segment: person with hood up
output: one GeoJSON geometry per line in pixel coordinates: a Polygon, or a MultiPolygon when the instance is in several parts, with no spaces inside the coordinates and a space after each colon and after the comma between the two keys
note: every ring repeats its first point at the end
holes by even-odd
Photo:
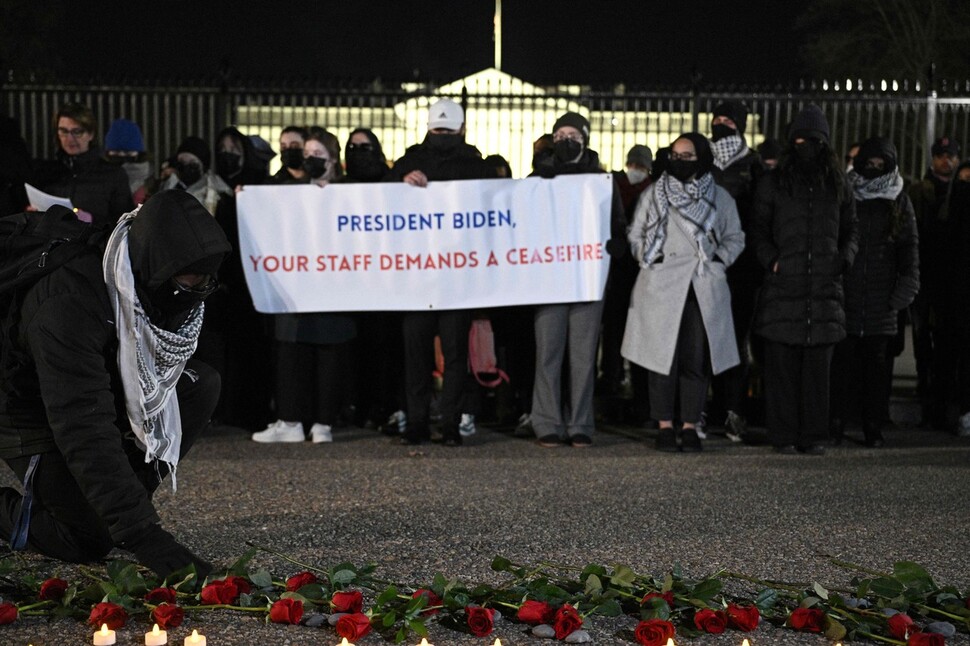
{"type": "Polygon", "coordinates": [[[105,159],[110,162],[121,166],[128,176],[130,190],[136,205],[145,202],[146,192],[146,183],[151,179],[151,170],[141,130],[135,122],[122,118],[113,121],[106,134],[104,143],[105,153],[105,159]]]}
{"type": "Polygon", "coordinates": [[[105,160],[97,143],[97,122],[93,112],[87,106],[76,103],[68,103],[60,108],[54,118],[54,129],[57,139],[56,159],[38,164],[29,183],[50,194],[70,199],[80,219],[94,224],[99,227],[112,227],[120,216],[134,208],[128,177],[123,170],[105,160]]]}
{"type": "Polygon", "coordinates": [[[268,176],[265,166],[257,154],[251,140],[234,127],[226,127],[216,136],[217,148],[215,169],[218,176],[229,186],[233,188],[245,185],[256,185],[264,183],[268,176]]]}
{"type": "Polygon", "coordinates": [[[846,329],[846,337],[835,346],[831,372],[831,431],[833,443],[841,442],[850,412],[855,409],[852,394],[861,394],[861,417],[865,445],[878,448],[884,444],[882,428],[890,397],[889,342],[897,332],[898,312],[908,307],[919,290],[919,264],[917,227],[911,199],[903,190],[904,183],[898,169],[896,148],[887,138],[872,137],[861,144],[847,178],[855,196],[858,225],[858,251],[853,264],[844,277],[846,329]]]}
{"type": "Polygon", "coordinates": [[[176,188],[184,190],[199,200],[211,214],[215,215],[221,199],[234,194],[232,190],[221,177],[210,169],[211,152],[207,143],[199,137],[190,136],[185,138],[176,151],[175,160],[175,172],[162,185],[162,190],[176,188]]]}
{"type": "Polygon", "coordinates": [[[765,176],[756,189],[754,219],[748,240],[766,273],[755,317],[754,331],[765,339],[765,360],[764,375],[768,434],[776,452],[823,455],[829,434],[830,367],[834,346],[845,337],[842,279],[856,256],[857,232],[854,201],[839,159],[831,149],[829,125],[819,106],[811,104],[796,115],[789,132],[788,143],[776,170],[765,176]]]}
{"type": "Polygon", "coordinates": [[[696,428],[703,412],[709,383],[709,372],[719,374],[739,363],[726,270],[743,251],[745,240],[734,201],[726,190],[715,183],[711,170],[715,162],[708,139],[698,133],[685,133],[671,144],[667,169],[655,184],[651,185],[639,200],[628,237],[634,257],[640,262],[640,271],[630,300],[630,311],[622,348],[623,357],[649,370],[650,412],[659,425],[656,447],[662,451],[700,452],[703,448],[696,428]],[[682,426],[679,440],[674,424],[678,393],[682,426]]]}
{"type": "MultiPolygon", "coordinates": [[[[539,445],[546,448],[561,446],[564,440],[576,449],[591,446],[595,423],[593,404],[599,331],[604,303],[602,298],[596,301],[536,305],[534,317],[536,348],[535,378],[532,398],[531,421],[539,445]],[[568,376],[562,377],[568,352],[568,376]]],[[[571,174],[602,173],[597,152],[589,148],[590,124],[586,118],[576,112],[567,112],[557,119],[552,128],[553,147],[535,157],[533,175],[548,178],[571,174]]],[[[611,239],[607,244],[607,252],[619,259],[626,247],[622,238],[626,225],[620,194],[614,182],[613,197],[610,216],[611,239]]]]}
{"type": "Polygon", "coordinates": [[[150,198],[143,207],[123,217],[112,232],[105,249],[93,245],[19,294],[4,325],[5,337],[0,358],[0,455],[23,483],[27,496],[10,487],[0,488],[0,531],[14,549],[26,549],[73,563],[100,560],[115,546],[130,551],[138,561],[162,577],[191,564],[202,577],[211,567],[162,528],[151,497],[166,474],[176,486],[176,468],[206,425],[219,395],[218,373],[192,358],[203,317],[203,300],[217,285],[216,272],[231,247],[221,229],[195,198],[181,191],[164,191],[150,198]]]}

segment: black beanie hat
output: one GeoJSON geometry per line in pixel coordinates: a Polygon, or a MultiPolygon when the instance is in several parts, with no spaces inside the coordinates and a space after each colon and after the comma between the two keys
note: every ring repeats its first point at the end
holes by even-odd
{"type": "Polygon", "coordinates": [[[798,113],[793,122],[789,131],[789,142],[797,138],[816,138],[828,145],[830,141],[830,130],[829,125],[821,109],[815,104],[809,104],[798,113]]]}
{"type": "Polygon", "coordinates": [[[179,153],[186,152],[195,155],[202,163],[204,172],[209,169],[211,161],[211,152],[208,146],[204,140],[196,136],[189,136],[182,141],[176,152],[176,158],[179,153]]]}
{"type": "Polygon", "coordinates": [[[743,135],[746,129],[746,124],[748,113],[747,107],[742,103],[729,101],[725,101],[717,105],[713,110],[712,117],[724,116],[730,119],[735,123],[739,135],[743,135]]]}
{"type": "MultiPolygon", "coordinates": [[[[695,132],[688,132],[680,135],[677,139],[687,139],[693,143],[698,160],[699,166],[696,176],[698,179],[712,170],[714,163],[714,159],[709,140],[702,134],[695,132]]],[[[671,148],[674,146],[672,141],[671,148]]]]}
{"type": "Polygon", "coordinates": [[[885,162],[883,174],[888,174],[897,168],[897,151],[894,145],[888,138],[882,137],[871,137],[861,144],[858,152],[853,161],[853,167],[856,172],[861,172],[865,167],[867,162],[870,158],[877,157],[882,158],[885,162]]]}
{"type": "Polygon", "coordinates": [[[560,127],[569,126],[574,128],[582,133],[584,140],[584,146],[588,147],[590,130],[590,125],[588,120],[580,114],[573,112],[567,112],[557,119],[551,132],[555,133],[560,127]]]}

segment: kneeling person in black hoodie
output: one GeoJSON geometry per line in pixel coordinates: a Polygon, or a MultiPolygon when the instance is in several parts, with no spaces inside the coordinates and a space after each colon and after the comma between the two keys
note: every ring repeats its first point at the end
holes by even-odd
{"type": "Polygon", "coordinates": [[[202,300],[217,287],[216,272],[231,246],[217,223],[194,197],[182,191],[162,191],[117,223],[103,253],[94,246],[38,281],[17,298],[4,325],[10,331],[0,357],[0,455],[23,482],[26,496],[11,488],[0,489],[0,530],[14,549],[27,549],[65,561],[80,562],[102,559],[115,545],[127,550],[162,577],[192,563],[203,576],[212,568],[163,529],[150,497],[165,476],[171,474],[174,488],[176,467],[207,423],[220,393],[218,373],[192,358],[203,317],[202,300]]]}

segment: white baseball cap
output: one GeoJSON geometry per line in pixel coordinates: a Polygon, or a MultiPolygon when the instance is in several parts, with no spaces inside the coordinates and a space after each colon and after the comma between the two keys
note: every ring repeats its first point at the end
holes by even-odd
{"type": "Polygon", "coordinates": [[[444,128],[457,131],[461,128],[464,122],[464,112],[460,105],[449,99],[441,99],[432,104],[429,109],[428,126],[429,130],[440,128],[444,128]]]}

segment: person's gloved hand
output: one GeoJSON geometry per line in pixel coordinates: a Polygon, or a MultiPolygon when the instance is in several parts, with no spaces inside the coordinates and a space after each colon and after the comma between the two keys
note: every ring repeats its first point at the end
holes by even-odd
{"type": "Polygon", "coordinates": [[[151,569],[161,578],[165,578],[170,574],[191,564],[195,565],[199,580],[203,580],[212,571],[213,566],[193,553],[177,541],[171,534],[156,524],[150,526],[147,530],[134,539],[127,541],[122,547],[133,553],[139,562],[151,569]]]}
{"type": "Polygon", "coordinates": [[[625,238],[610,238],[606,243],[606,252],[611,256],[618,259],[623,258],[629,250],[629,244],[625,238]]]}

